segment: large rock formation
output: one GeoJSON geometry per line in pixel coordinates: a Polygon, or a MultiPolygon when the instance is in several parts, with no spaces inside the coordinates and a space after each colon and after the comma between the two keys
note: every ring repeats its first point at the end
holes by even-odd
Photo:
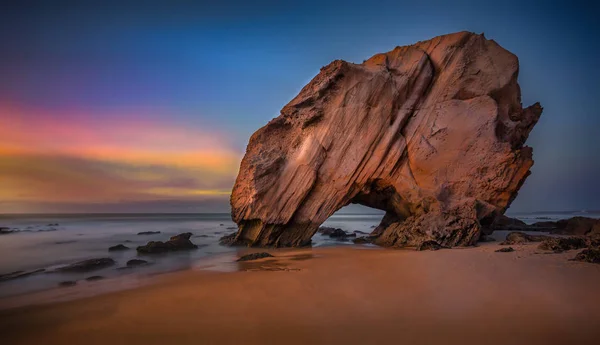
{"type": "Polygon", "coordinates": [[[387,211],[382,222],[374,231],[375,243],[387,246],[418,245],[427,240],[433,240],[444,246],[461,246],[476,243],[483,228],[489,227],[509,206],[532,167],[532,149],[523,145],[543,110],[538,103],[523,109],[517,79],[519,66],[517,57],[482,35],[462,32],[435,38],[373,56],[360,65],[337,60],[327,66],[282,110],[280,115],[251,136],[231,197],[232,217],[240,228],[234,241],[254,246],[298,246],[308,244],[321,223],[342,207],[352,202],[387,211]]]}

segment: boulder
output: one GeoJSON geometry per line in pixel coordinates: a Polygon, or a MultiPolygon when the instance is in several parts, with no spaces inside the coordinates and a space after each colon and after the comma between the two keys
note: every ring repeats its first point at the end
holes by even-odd
{"type": "Polygon", "coordinates": [[[168,241],[164,242],[160,241],[151,241],[146,245],[137,247],[137,251],[140,253],[149,254],[154,254],[175,251],[188,250],[197,249],[198,247],[190,241],[190,237],[194,234],[187,232],[189,233],[184,233],[171,237],[168,241]]]}
{"type": "Polygon", "coordinates": [[[281,110],[281,114],[251,136],[231,196],[232,218],[238,225],[239,230],[232,243],[259,246],[283,247],[308,245],[321,224],[339,209],[351,202],[386,211],[385,217],[374,232],[376,244],[395,247],[416,246],[430,239],[445,247],[474,245],[484,229],[489,228],[510,205],[528,175],[533,164],[531,148],[523,145],[543,109],[538,103],[523,109],[518,78],[519,66],[517,57],[492,40],[470,32],[460,32],[438,37],[373,56],[360,65],[338,60],[328,65],[281,110]]]}
{"type": "Polygon", "coordinates": [[[567,219],[560,220],[556,222],[540,222],[532,224],[535,227],[546,227],[551,229],[553,233],[571,235],[580,235],[593,236],[600,235],[600,219],[581,217],[578,216],[567,219]]]}
{"type": "Polygon", "coordinates": [[[241,256],[237,261],[239,262],[244,261],[249,261],[256,260],[269,257],[274,257],[274,256],[268,253],[264,252],[259,252],[261,253],[253,253],[241,256]]]}
{"type": "Polygon", "coordinates": [[[504,248],[500,248],[502,249],[495,250],[495,252],[513,252],[515,251],[514,248],[510,247],[506,247],[504,248]]]}
{"type": "Polygon", "coordinates": [[[129,250],[130,248],[122,244],[120,244],[113,246],[109,247],[108,251],[120,251],[129,250]]]}
{"type": "Polygon", "coordinates": [[[99,258],[95,259],[91,259],[78,262],[65,266],[56,269],[55,272],[86,272],[105,268],[111,266],[115,264],[114,260],[110,258],[99,258]]]}

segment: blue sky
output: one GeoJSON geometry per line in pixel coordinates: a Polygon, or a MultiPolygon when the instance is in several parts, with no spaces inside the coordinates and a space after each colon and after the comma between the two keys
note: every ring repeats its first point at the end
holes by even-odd
{"type": "MultiPolygon", "coordinates": [[[[175,138],[182,131],[196,131],[207,142],[175,142],[173,148],[189,145],[207,152],[218,146],[227,148],[220,155],[241,158],[250,135],[269,120],[325,65],[336,58],[359,63],[376,53],[443,34],[465,30],[486,34],[519,57],[521,66],[520,80],[524,106],[540,100],[545,111],[527,143],[534,148],[535,166],[510,211],[600,209],[600,146],[598,105],[600,70],[597,65],[599,46],[597,17],[599,6],[592,1],[425,1],[308,1],[289,3],[277,1],[223,1],[209,5],[201,1],[29,2],[14,1],[0,10],[0,106],[5,122],[19,116],[26,125],[43,118],[62,128],[76,123],[75,128],[95,126],[99,122],[125,126],[141,118],[148,122],[149,132],[168,124],[175,138]]],[[[150,202],[154,210],[174,211],[165,205],[188,203],[191,209],[215,197],[214,207],[205,210],[227,210],[227,201],[222,192],[231,187],[236,173],[232,171],[216,181],[212,193],[191,197],[178,194],[166,175],[159,176],[161,189],[168,184],[168,193],[144,194],[134,191],[126,196],[107,197],[87,205],[69,194],[56,199],[68,207],[78,204],[84,211],[111,210],[111,204],[127,204],[137,211],[150,202]]],[[[18,199],[3,194],[5,209],[11,211],[48,211],[63,210],[48,196],[23,193],[18,199]]],[[[143,139],[132,138],[119,164],[133,164],[129,156],[141,150],[143,139]]],[[[201,170],[200,177],[209,168],[198,165],[177,173],[180,182],[201,170]]],[[[91,148],[80,155],[97,151],[98,142],[85,142],[91,148]]],[[[12,189],[31,183],[12,178],[12,189]]],[[[190,186],[206,188],[206,183],[190,182],[190,186]]],[[[154,167],[142,175],[157,174],[154,167]]],[[[143,161],[147,165],[169,164],[143,161]]],[[[78,145],[80,138],[73,138],[72,145],[78,145]]]]}

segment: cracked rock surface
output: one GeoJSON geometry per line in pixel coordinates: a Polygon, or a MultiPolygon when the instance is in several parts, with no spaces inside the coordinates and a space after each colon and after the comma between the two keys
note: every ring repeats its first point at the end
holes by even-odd
{"type": "Polygon", "coordinates": [[[493,41],[467,31],[438,37],[373,56],[360,65],[337,60],[322,68],[319,74],[289,103],[281,110],[281,114],[251,136],[231,197],[232,218],[240,226],[233,242],[253,246],[306,246],[322,223],[343,206],[355,203],[387,211],[381,223],[373,232],[374,243],[385,246],[417,246],[426,241],[434,241],[444,247],[473,245],[486,229],[490,228],[511,204],[533,165],[532,148],[523,145],[542,112],[539,103],[523,108],[517,79],[519,68],[517,57],[493,41]]]}

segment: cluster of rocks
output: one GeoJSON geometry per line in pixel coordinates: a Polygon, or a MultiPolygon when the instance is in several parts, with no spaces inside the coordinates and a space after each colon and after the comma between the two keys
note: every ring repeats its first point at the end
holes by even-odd
{"type": "Polygon", "coordinates": [[[547,221],[530,225],[526,225],[521,229],[530,231],[543,229],[545,231],[550,232],[553,236],[545,235],[534,235],[519,231],[509,233],[504,241],[500,245],[509,245],[522,244],[534,242],[539,242],[538,249],[545,251],[550,251],[556,253],[561,253],[565,251],[581,249],[586,249],[579,253],[571,260],[595,263],[600,263],[600,219],[596,219],[583,217],[574,217],[569,219],[560,220],[556,222],[547,221]],[[572,235],[570,236],[555,236],[558,235],[572,235]]]}
{"type": "Polygon", "coordinates": [[[358,235],[355,233],[349,233],[339,228],[327,227],[319,227],[318,229],[318,233],[323,234],[321,235],[327,236],[333,239],[340,240],[345,241],[343,240],[347,240],[350,238],[354,238],[358,235]]]}

